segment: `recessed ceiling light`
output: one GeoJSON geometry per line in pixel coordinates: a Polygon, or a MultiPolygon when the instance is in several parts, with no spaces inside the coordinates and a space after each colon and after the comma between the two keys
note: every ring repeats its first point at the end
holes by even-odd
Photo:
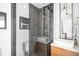
{"type": "Polygon", "coordinates": [[[23,7],[26,8],[26,6],[23,7]]]}

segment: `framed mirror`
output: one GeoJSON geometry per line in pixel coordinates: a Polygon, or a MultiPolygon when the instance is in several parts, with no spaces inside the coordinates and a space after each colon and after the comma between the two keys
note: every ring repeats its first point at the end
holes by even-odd
{"type": "Polygon", "coordinates": [[[29,29],[30,27],[29,28],[30,22],[29,18],[24,17],[20,16],[20,29],[29,29]]]}
{"type": "Polygon", "coordinates": [[[0,29],[6,29],[6,13],[2,12],[0,12],[0,29]]]}
{"type": "Polygon", "coordinates": [[[61,39],[65,39],[72,40],[73,38],[73,4],[71,3],[61,3],[60,6],[60,24],[59,22],[60,27],[59,25],[60,31],[60,37],[61,39]]]}

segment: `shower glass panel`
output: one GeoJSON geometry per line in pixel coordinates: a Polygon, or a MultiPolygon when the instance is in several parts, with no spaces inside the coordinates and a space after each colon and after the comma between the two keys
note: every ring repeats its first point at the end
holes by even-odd
{"type": "Polygon", "coordinates": [[[41,20],[39,24],[41,25],[39,29],[41,29],[37,32],[39,32],[39,37],[42,36],[52,38],[51,35],[52,37],[53,25],[53,4],[49,4],[49,5],[44,7],[40,9],[40,12],[41,20]]]}

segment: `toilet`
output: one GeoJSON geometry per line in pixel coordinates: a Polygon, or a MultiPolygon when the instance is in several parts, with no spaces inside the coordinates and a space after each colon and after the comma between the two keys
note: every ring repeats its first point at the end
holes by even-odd
{"type": "Polygon", "coordinates": [[[29,41],[26,41],[22,43],[23,50],[24,54],[24,56],[29,56],[29,41]]]}

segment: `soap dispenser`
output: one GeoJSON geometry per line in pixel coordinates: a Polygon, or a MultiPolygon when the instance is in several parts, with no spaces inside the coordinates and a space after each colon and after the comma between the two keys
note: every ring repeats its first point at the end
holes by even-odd
{"type": "Polygon", "coordinates": [[[79,45],[77,43],[76,37],[74,40],[74,46],[75,46],[79,45]]]}

